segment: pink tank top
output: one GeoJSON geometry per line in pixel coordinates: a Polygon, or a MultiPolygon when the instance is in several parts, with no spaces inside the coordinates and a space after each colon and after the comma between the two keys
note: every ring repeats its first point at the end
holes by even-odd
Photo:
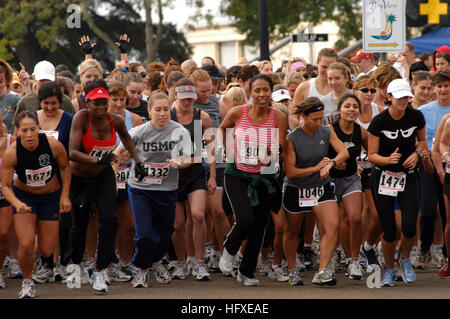
{"type": "Polygon", "coordinates": [[[276,109],[271,107],[267,119],[262,123],[258,124],[252,123],[248,116],[248,104],[241,106],[241,116],[235,126],[234,149],[234,159],[238,169],[248,173],[261,173],[262,169],[270,164],[272,145],[276,144],[275,137],[276,139],[276,109]]]}

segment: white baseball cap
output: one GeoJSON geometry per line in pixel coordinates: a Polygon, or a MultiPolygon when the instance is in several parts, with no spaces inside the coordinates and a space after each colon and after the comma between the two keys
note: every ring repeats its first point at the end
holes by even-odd
{"type": "Polygon", "coordinates": [[[273,101],[278,102],[288,99],[288,100],[292,100],[292,98],[291,98],[288,90],[286,89],[279,89],[275,91],[273,91],[271,96],[273,101]]]}
{"type": "Polygon", "coordinates": [[[46,80],[55,81],[55,68],[53,64],[50,62],[45,60],[39,62],[35,65],[33,74],[35,78],[36,81],[42,80],[46,80]]]}
{"type": "Polygon", "coordinates": [[[399,99],[407,96],[411,97],[415,96],[412,94],[410,86],[408,82],[404,79],[397,79],[390,82],[387,88],[387,93],[391,93],[394,98],[399,99]]]}

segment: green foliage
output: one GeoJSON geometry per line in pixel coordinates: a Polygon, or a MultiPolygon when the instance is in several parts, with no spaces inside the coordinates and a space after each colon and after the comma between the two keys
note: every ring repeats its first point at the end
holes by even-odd
{"type": "MultiPolygon", "coordinates": [[[[339,47],[343,47],[351,40],[361,38],[361,8],[358,0],[351,0],[268,0],[269,30],[271,41],[279,40],[291,34],[297,27],[300,22],[307,22],[316,25],[325,20],[331,20],[336,22],[340,28],[339,33],[339,40],[335,45],[339,47]]],[[[230,0],[224,0],[221,4],[221,12],[231,18],[232,23],[239,31],[247,36],[246,42],[253,45],[257,43],[259,39],[258,18],[258,1],[230,0]]]]}
{"type": "Polygon", "coordinates": [[[65,14],[64,7],[64,2],[57,0],[35,0],[33,1],[2,1],[2,5],[0,8],[0,34],[1,38],[0,45],[0,58],[8,60],[12,59],[14,55],[11,52],[11,48],[23,44],[25,34],[30,33],[34,34],[40,46],[47,49],[52,52],[58,49],[57,40],[63,39],[65,24],[64,18],[65,14]]]}

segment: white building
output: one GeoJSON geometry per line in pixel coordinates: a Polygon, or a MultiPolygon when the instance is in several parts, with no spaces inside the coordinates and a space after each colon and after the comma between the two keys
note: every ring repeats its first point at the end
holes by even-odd
{"type": "MultiPolygon", "coordinates": [[[[199,65],[202,57],[209,56],[215,59],[216,63],[229,67],[237,64],[240,58],[244,57],[249,61],[259,56],[259,46],[252,47],[243,43],[245,39],[245,35],[238,33],[236,29],[229,25],[223,25],[216,27],[200,27],[193,31],[188,31],[185,35],[188,42],[193,47],[193,53],[192,57],[199,65]]],[[[311,45],[307,43],[296,43],[290,42],[286,45],[277,51],[271,56],[274,66],[274,70],[281,66],[282,60],[287,60],[292,57],[303,57],[307,62],[311,62],[310,50],[315,62],[315,58],[320,50],[326,47],[332,47],[337,40],[338,34],[338,26],[333,22],[325,22],[312,28],[312,33],[324,33],[328,34],[328,42],[316,42],[311,45]]],[[[308,27],[307,23],[300,23],[298,29],[292,33],[304,30],[307,34],[308,27]]],[[[278,44],[278,42],[270,44],[270,48],[278,44]]]]}

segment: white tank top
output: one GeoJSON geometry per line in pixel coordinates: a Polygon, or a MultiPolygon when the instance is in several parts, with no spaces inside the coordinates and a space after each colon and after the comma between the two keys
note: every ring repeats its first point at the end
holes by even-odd
{"type": "MultiPolygon", "coordinates": [[[[371,103],[372,111],[372,120],[378,113],[379,115],[379,110],[377,105],[373,102],[371,103]]],[[[363,127],[367,130],[370,124],[370,120],[368,123],[362,123],[358,117],[355,122],[359,124],[359,125],[363,127]]]]}
{"type": "Polygon", "coordinates": [[[309,90],[307,98],[308,97],[319,97],[317,98],[321,99],[326,96],[321,94],[317,91],[316,84],[315,85],[316,78],[312,78],[309,82],[309,90]]]}

